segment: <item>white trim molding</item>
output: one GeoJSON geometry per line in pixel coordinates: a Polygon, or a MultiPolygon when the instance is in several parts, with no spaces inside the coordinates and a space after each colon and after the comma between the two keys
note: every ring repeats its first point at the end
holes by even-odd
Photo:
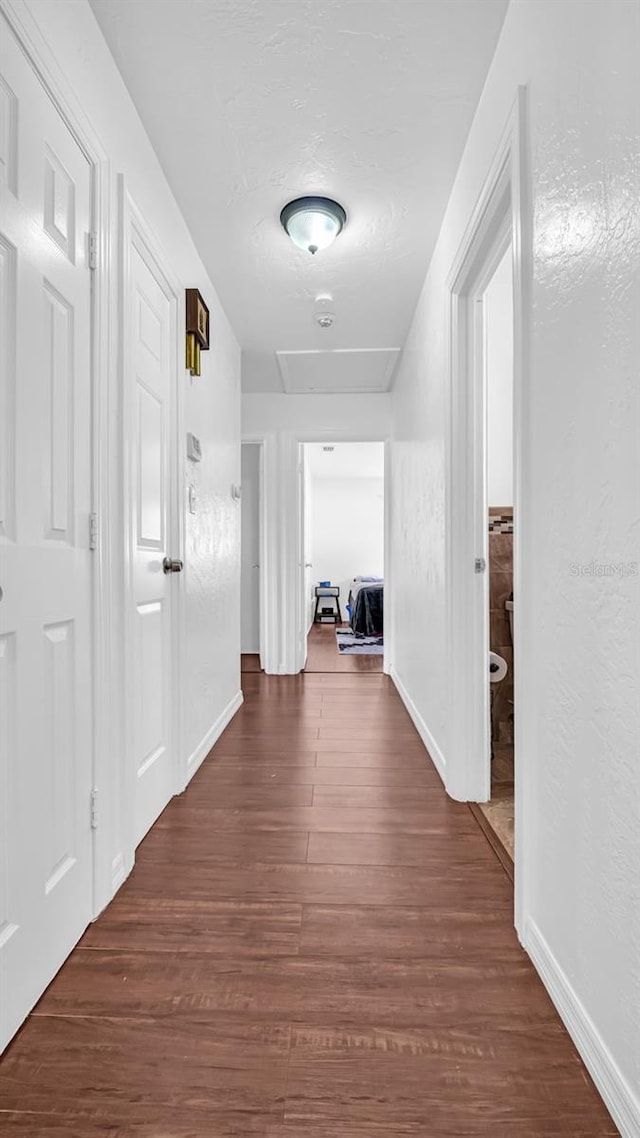
{"type": "Polygon", "coordinates": [[[243,704],[243,696],[242,691],[238,691],[188,757],[186,765],[187,769],[187,785],[220,737],[231,720],[243,704]]]}
{"type": "Polygon", "coordinates": [[[392,665],[389,674],[413,722],[428,753],[426,757],[431,760],[442,781],[446,785],[447,762],[444,754],[416,706],[405,686],[392,665]]]}
{"type": "Polygon", "coordinates": [[[280,663],[279,587],[280,571],[280,551],[278,545],[278,522],[281,508],[278,496],[280,489],[280,473],[278,437],[272,433],[260,434],[242,434],[241,444],[259,444],[261,453],[260,470],[259,520],[260,528],[260,664],[266,674],[279,674],[282,670],[280,663]]]}
{"type": "Polygon", "coordinates": [[[260,567],[259,582],[259,653],[260,667],[265,671],[265,664],[267,637],[266,615],[267,611],[266,589],[267,569],[269,562],[269,556],[266,538],[267,517],[266,512],[265,481],[266,447],[266,440],[264,436],[241,436],[241,450],[246,445],[259,447],[259,482],[258,497],[259,563],[260,567]]]}
{"type": "Polygon", "coordinates": [[[525,925],[524,946],[531,958],[567,1030],[575,1044],[600,1094],[623,1138],[637,1138],[640,1133],[640,1102],[624,1077],[611,1053],[537,925],[531,918],[527,918],[525,925]]]}
{"type": "Polygon", "coordinates": [[[112,860],[112,881],[111,879],[112,892],[114,896],[126,879],[127,871],[125,864],[123,853],[118,853],[112,860]]]}

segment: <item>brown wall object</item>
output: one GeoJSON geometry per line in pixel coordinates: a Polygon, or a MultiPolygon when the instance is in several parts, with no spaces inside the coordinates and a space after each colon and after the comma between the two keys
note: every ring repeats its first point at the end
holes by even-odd
{"type": "Polygon", "coordinates": [[[200,350],[210,350],[210,317],[209,310],[197,288],[186,289],[186,366],[192,375],[200,376],[201,372],[200,350]]]}

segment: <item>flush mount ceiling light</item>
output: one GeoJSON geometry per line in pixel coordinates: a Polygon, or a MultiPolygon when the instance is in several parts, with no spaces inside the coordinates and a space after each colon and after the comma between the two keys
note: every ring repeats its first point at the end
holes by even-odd
{"type": "Polygon", "coordinates": [[[296,246],[313,254],[330,246],[346,224],[346,212],[340,204],[329,198],[312,196],[306,196],[290,202],[281,211],[280,220],[285,230],[296,246]]]}

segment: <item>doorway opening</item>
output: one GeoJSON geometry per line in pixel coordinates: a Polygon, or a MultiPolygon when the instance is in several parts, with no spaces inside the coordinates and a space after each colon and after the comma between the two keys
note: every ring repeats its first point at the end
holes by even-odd
{"type": "Polygon", "coordinates": [[[450,272],[451,364],[447,468],[447,538],[448,646],[450,734],[445,785],[452,798],[467,802],[514,882],[515,925],[522,937],[528,879],[526,785],[529,746],[520,695],[526,684],[522,649],[527,637],[522,611],[526,565],[523,550],[523,480],[527,465],[522,432],[527,396],[528,293],[529,281],[530,218],[525,176],[525,91],[520,89],[491,167],[450,272]],[[515,802],[508,807],[511,817],[506,847],[489,822],[485,807],[500,796],[515,802]],[[503,385],[489,391],[488,363],[496,370],[496,352],[503,385]],[[490,651],[496,651],[508,668],[501,681],[502,665],[491,671],[490,651]],[[511,489],[493,481],[501,469],[511,489]],[[508,502],[489,500],[507,495],[508,502]]]}
{"type": "Polygon", "coordinates": [[[514,718],[513,643],[514,439],[513,430],[514,376],[512,243],[508,234],[506,247],[477,303],[481,305],[481,320],[485,437],[485,468],[487,544],[487,604],[489,643],[489,724],[490,756],[489,800],[478,804],[482,823],[508,870],[512,871],[514,856],[514,718]]]}
{"type": "Polygon", "coordinates": [[[515,455],[514,450],[514,303],[510,187],[506,182],[497,196],[496,207],[461,273],[462,281],[457,297],[456,351],[457,377],[452,414],[452,527],[456,527],[450,561],[454,598],[452,632],[454,695],[452,707],[453,734],[467,767],[464,789],[458,796],[469,800],[473,813],[513,881],[514,872],[515,828],[515,693],[513,660],[515,455]]]}
{"type": "Polygon", "coordinates": [[[385,539],[384,442],[327,442],[301,443],[302,515],[301,519],[303,584],[301,621],[306,642],[305,672],[380,674],[384,666],[384,584],[385,539]]]}
{"type": "Polygon", "coordinates": [[[241,672],[258,672],[263,670],[262,621],[262,466],[263,450],[261,442],[243,442],[241,448],[241,483],[242,487],[241,526],[241,672]]]}

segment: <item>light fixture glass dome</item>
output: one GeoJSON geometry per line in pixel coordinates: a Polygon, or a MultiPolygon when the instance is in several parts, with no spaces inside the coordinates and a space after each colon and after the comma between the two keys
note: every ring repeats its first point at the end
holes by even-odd
{"type": "Polygon", "coordinates": [[[283,209],[280,216],[281,223],[296,246],[312,254],[331,245],[346,223],[346,212],[340,204],[328,198],[310,196],[297,199],[287,204],[283,209]]]}

